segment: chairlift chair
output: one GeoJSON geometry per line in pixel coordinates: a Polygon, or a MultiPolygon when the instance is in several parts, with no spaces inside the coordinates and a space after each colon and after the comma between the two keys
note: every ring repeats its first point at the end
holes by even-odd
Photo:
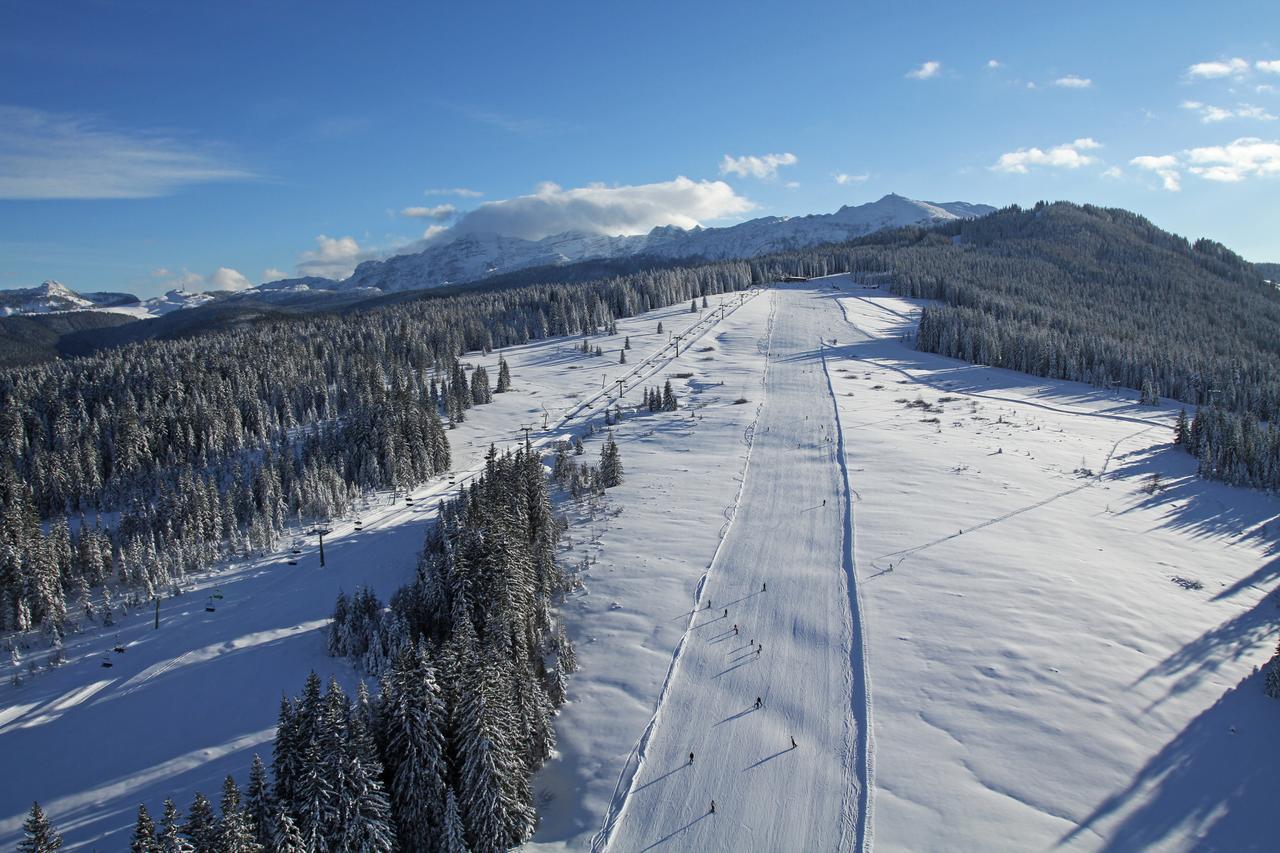
{"type": "Polygon", "coordinates": [[[216,612],[216,608],[214,605],[212,596],[207,603],[205,609],[206,612],[216,612]]]}

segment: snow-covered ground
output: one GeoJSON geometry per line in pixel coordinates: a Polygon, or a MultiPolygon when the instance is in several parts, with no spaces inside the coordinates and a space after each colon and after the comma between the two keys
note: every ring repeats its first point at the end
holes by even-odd
{"type": "Polygon", "coordinates": [[[913,332],[918,305],[845,282],[841,303],[853,325],[828,350],[828,363],[840,405],[856,507],[856,559],[868,633],[875,740],[874,843],[884,850],[1187,849],[1226,850],[1268,849],[1274,792],[1280,791],[1280,704],[1264,698],[1252,670],[1269,656],[1280,620],[1275,594],[1280,503],[1275,497],[1195,479],[1195,461],[1170,443],[1176,407],[1140,407],[1131,391],[1115,396],[1081,384],[1050,381],[920,353],[897,340],[913,332]]]}
{"type": "MultiPolygon", "coordinates": [[[[712,310],[690,313],[686,303],[618,322],[618,335],[591,338],[606,354],[595,358],[573,349],[582,339],[553,339],[506,350],[515,389],[467,412],[466,422],[450,433],[455,472],[415,492],[415,505],[392,504],[386,495],[360,514],[364,529],[356,532],[352,519],[339,520],[325,542],[327,568],[320,569],[313,537],[291,567],[287,537],[284,551],[198,579],[183,597],[162,601],[160,630],[154,630],[151,610],[131,614],[109,629],[97,629],[68,637],[64,666],[38,672],[17,689],[7,683],[14,668],[5,660],[0,685],[0,748],[5,772],[0,775],[0,849],[12,849],[32,799],[39,800],[68,840],[67,849],[120,849],[126,845],[139,802],[157,814],[164,797],[171,794],[184,809],[198,789],[213,797],[227,772],[244,782],[252,752],[269,756],[281,691],[296,694],[308,670],[335,675],[350,689],[358,678],[344,662],[326,657],[323,632],[338,592],[370,585],[384,600],[411,577],[427,522],[435,515],[437,499],[478,468],[491,441],[503,449],[523,437],[515,426],[533,426],[533,441],[544,446],[608,404],[617,379],[660,385],[674,351],[670,333],[696,339],[693,347],[707,346],[720,327],[765,300],[747,294],[743,309],[736,294],[712,299],[712,310]],[[619,364],[619,350],[629,334],[632,344],[627,365],[619,364]],[[723,299],[726,321],[714,309],[723,299]],[[111,648],[118,642],[128,650],[118,655],[111,648]]],[[[498,355],[472,353],[463,360],[484,365],[495,378],[498,355]]],[[[18,665],[44,662],[49,651],[36,647],[18,665]]]]}

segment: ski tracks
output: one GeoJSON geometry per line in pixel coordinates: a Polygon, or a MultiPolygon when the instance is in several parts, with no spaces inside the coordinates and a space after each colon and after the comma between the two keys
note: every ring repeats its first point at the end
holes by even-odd
{"type": "MultiPolygon", "coordinates": [[[[600,831],[592,838],[592,853],[603,853],[609,846],[615,829],[622,816],[634,787],[635,781],[644,765],[648,745],[661,718],[664,704],[679,667],[697,612],[697,604],[701,600],[713,566],[722,549],[737,513],[750,465],[756,427],[765,401],[761,399],[752,421],[743,432],[747,451],[738,487],[733,500],[725,509],[726,520],[719,532],[719,540],[707,567],[696,586],[688,621],[675,649],[657,699],[653,713],[623,766],[600,831]]],[[[759,345],[765,357],[765,367],[761,377],[761,389],[765,388],[769,365],[768,356],[770,352],[777,304],[776,294],[769,292],[770,310],[763,342],[759,345]]]]}

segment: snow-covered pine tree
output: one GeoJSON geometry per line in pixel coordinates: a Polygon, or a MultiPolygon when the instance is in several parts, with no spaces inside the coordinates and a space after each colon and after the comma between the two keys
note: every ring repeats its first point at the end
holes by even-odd
{"type": "Polygon", "coordinates": [[[444,747],[445,708],[436,684],[435,675],[425,644],[407,648],[396,658],[384,688],[381,721],[389,785],[401,850],[430,850],[434,839],[440,837],[444,824],[444,790],[448,771],[444,747]]]}
{"type": "Polygon", "coordinates": [[[676,411],[678,406],[678,401],[669,379],[665,382],[662,394],[662,411],[676,411]]]}
{"type": "Polygon", "coordinates": [[[260,756],[255,752],[252,761],[243,806],[244,815],[258,844],[264,848],[268,848],[273,834],[272,823],[275,807],[265,766],[260,756]]]}
{"type": "Polygon", "coordinates": [[[157,849],[162,853],[194,853],[194,847],[188,837],[184,835],[182,816],[172,799],[166,799],[164,803],[161,821],[157,839],[157,849]]]}
{"type": "Polygon", "coordinates": [[[698,309],[697,300],[693,299],[690,304],[689,313],[697,313],[698,309]]]}
{"type": "Polygon", "coordinates": [[[286,811],[280,810],[275,817],[274,824],[276,828],[271,847],[272,853],[313,853],[314,848],[309,847],[306,842],[291,815],[286,811]]]}
{"type": "Polygon", "coordinates": [[[623,469],[620,457],[620,453],[612,432],[610,432],[601,450],[600,473],[601,484],[605,488],[611,488],[621,484],[623,475],[623,469]]]}
{"type": "Polygon", "coordinates": [[[212,804],[203,793],[197,792],[187,813],[187,818],[182,831],[197,851],[217,850],[220,842],[218,823],[212,804]]]}
{"type": "Polygon", "coordinates": [[[48,819],[38,802],[34,802],[23,824],[23,839],[18,843],[17,848],[18,853],[52,853],[61,849],[63,842],[62,838],[48,819]]]}
{"type": "Polygon", "coordinates": [[[511,390],[511,383],[510,368],[504,357],[499,357],[499,374],[495,393],[503,393],[511,390]]]}
{"type": "Polygon", "coordinates": [[[261,849],[252,828],[241,807],[241,793],[232,775],[227,775],[224,781],[220,802],[221,817],[218,824],[219,848],[224,853],[256,853],[261,849]]]}
{"type": "Polygon", "coordinates": [[[452,788],[447,788],[446,793],[446,799],[444,821],[439,840],[439,853],[471,853],[466,842],[465,831],[460,814],[456,797],[452,788]]]}
{"type": "Polygon", "coordinates": [[[131,841],[130,848],[131,853],[154,853],[158,845],[155,830],[155,825],[146,808],[145,804],[140,804],[138,810],[134,831],[131,841]]]}

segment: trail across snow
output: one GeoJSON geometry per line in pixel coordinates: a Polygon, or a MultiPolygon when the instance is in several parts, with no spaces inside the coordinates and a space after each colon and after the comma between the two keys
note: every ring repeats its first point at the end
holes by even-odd
{"type": "Polygon", "coordinates": [[[828,301],[812,289],[777,289],[763,405],[754,428],[751,454],[736,515],[702,585],[668,685],[664,691],[637,768],[611,808],[595,847],[637,852],[662,847],[684,850],[851,850],[860,847],[867,767],[861,638],[852,601],[852,517],[847,484],[839,456],[838,424],[822,359],[821,339],[843,323],[828,301]]]}

